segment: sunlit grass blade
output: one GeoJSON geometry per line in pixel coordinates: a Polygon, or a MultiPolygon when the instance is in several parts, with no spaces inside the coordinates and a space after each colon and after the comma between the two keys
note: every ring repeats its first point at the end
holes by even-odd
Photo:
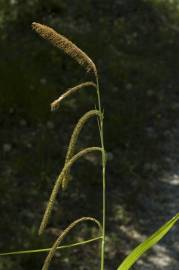
{"type": "Polygon", "coordinates": [[[179,218],[179,212],[176,216],[171,219],[166,223],[158,230],[144,241],[144,242],[140,244],[126,257],[122,263],[117,269],[118,270],[126,270],[130,269],[133,264],[149,249],[154,246],[157,242],[161,240],[174,225],[178,220],[179,218]]]}

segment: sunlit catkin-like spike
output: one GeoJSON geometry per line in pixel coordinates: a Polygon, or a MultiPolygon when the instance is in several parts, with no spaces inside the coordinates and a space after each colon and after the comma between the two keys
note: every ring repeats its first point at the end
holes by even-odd
{"type": "Polygon", "coordinates": [[[54,256],[57,248],[60,244],[64,238],[77,224],[82,222],[85,221],[91,221],[97,224],[98,228],[99,226],[100,233],[102,233],[102,228],[100,223],[97,219],[90,217],[83,217],[76,220],[67,227],[57,239],[53,245],[51,249],[44,262],[44,264],[42,268],[42,270],[48,270],[52,259],[54,256]]]}
{"type": "Polygon", "coordinates": [[[58,33],[53,29],[45,25],[40,24],[35,22],[33,22],[32,25],[32,27],[40,36],[49,41],[56,47],[61,49],[67,54],[76,60],[80,65],[84,66],[87,71],[91,71],[92,70],[97,77],[97,72],[96,67],[94,63],[89,57],[89,56],[73,43],[68,39],[62,35],[58,33]]]}
{"type": "MultiPolygon", "coordinates": [[[[72,134],[68,148],[67,154],[66,155],[65,164],[67,163],[74,154],[75,148],[79,135],[81,131],[81,130],[87,121],[91,118],[95,116],[101,117],[100,116],[100,112],[97,110],[93,110],[89,111],[82,116],[76,125],[72,134]]],[[[64,190],[67,186],[69,179],[69,170],[66,170],[66,172],[62,182],[62,187],[64,190]]]]}
{"type": "Polygon", "coordinates": [[[51,215],[52,210],[57,194],[63,179],[66,172],[66,171],[70,169],[73,164],[74,163],[80,158],[85,155],[92,152],[97,151],[98,151],[102,152],[102,148],[98,147],[90,147],[81,151],[72,157],[65,165],[58,177],[56,181],[49,199],[44,215],[39,229],[39,235],[42,234],[47,225],[49,219],[51,215]]]}
{"type": "Polygon", "coordinates": [[[64,93],[57,99],[51,103],[51,110],[53,111],[57,109],[60,105],[61,101],[72,94],[82,89],[83,88],[90,87],[94,87],[96,90],[96,84],[90,81],[89,82],[85,82],[78,85],[74,87],[69,89],[64,93]]]}

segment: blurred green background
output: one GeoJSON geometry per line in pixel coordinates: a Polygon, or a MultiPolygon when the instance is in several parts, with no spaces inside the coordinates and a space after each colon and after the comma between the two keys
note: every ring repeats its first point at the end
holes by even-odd
{"type": "MultiPolygon", "coordinates": [[[[91,155],[80,161],[73,168],[73,178],[68,190],[59,195],[51,221],[45,234],[39,237],[37,231],[47,201],[54,182],[63,165],[70,135],[79,117],[96,104],[96,97],[92,89],[87,89],[66,100],[60,110],[54,113],[50,113],[50,103],[68,88],[92,78],[70,58],[40,38],[31,29],[31,23],[35,21],[49,25],[72,40],[92,58],[98,67],[100,76],[102,100],[105,112],[105,139],[108,156],[107,175],[107,228],[106,269],[115,269],[126,253],[130,236],[124,234],[120,225],[133,225],[139,232],[143,232],[143,224],[147,224],[145,229],[151,232],[152,228],[150,223],[152,210],[151,202],[157,197],[161,189],[160,177],[171,168],[168,149],[172,139],[171,130],[175,127],[179,108],[178,90],[179,78],[179,1],[146,0],[77,0],[73,1],[53,0],[0,0],[0,175],[0,252],[45,247],[50,246],[64,227],[77,218],[88,215],[101,218],[101,181],[99,156],[91,155]]],[[[99,269],[99,246],[95,244],[58,253],[54,261],[52,269],[99,269]]],[[[0,270],[21,270],[40,269],[46,254],[0,257],[0,270]]],[[[91,119],[84,129],[80,137],[78,148],[99,144],[97,122],[91,119]]],[[[65,241],[71,242],[96,235],[97,231],[89,226],[79,226],[65,241]]]]}

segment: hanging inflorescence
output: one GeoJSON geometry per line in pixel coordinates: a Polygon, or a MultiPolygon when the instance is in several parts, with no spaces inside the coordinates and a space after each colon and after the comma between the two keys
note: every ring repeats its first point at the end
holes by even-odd
{"type": "Polygon", "coordinates": [[[66,189],[69,182],[70,177],[70,173],[72,165],[80,158],[92,152],[100,152],[102,156],[103,189],[103,222],[101,226],[100,222],[95,218],[91,217],[83,217],[72,222],[63,232],[56,240],[45,261],[42,269],[47,270],[54,255],[56,250],[61,242],[64,238],[67,233],[75,226],[79,223],[85,221],[91,221],[97,224],[99,228],[100,235],[99,239],[102,239],[101,244],[101,270],[104,268],[104,248],[105,226],[105,191],[104,187],[105,173],[105,154],[103,138],[103,115],[101,109],[99,87],[97,71],[96,67],[94,63],[85,52],[84,52],[68,39],[51,28],[45,25],[33,22],[32,27],[40,36],[49,41],[56,47],[60,49],[71,57],[75,60],[82,66],[86,69],[87,72],[91,72],[94,74],[95,82],[91,81],[84,82],[66,90],[62,95],[51,103],[51,110],[53,111],[59,108],[61,104],[64,99],[81,90],[86,88],[90,88],[95,89],[97,94],[98,100],[98,109],[91,110],[87,112],[80,118],[75,127],[70,140],[65,160],[64,166],[56,180],[54,185],[41,222],[39,230],[39,234],[43,233],[46,227],[51,216],[52,210],[58,193],[61,187],[62,190],[66,189]],[[85,124],[89,119],[95,117],[97,117],[101,142],[101,147],[95,146],[89,147],[84,149],[77,153],[75,153],[77,141],[81,131],[85,124]]]}

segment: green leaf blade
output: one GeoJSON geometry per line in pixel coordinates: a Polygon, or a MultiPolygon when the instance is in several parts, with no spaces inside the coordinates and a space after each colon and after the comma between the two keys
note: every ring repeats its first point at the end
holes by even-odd
{"type": "Polygon", "coordinates": [[[166,223],[158,230],[144,241],[144,242],[140,244],[126,257],[122,263],[117,269],[118,270],[126,270],[130,269],[133,264],[148,250],[160,241],[169,231],[175,224],[179,219],[179,212],[176,216],[171,219],[166,223]]]}

